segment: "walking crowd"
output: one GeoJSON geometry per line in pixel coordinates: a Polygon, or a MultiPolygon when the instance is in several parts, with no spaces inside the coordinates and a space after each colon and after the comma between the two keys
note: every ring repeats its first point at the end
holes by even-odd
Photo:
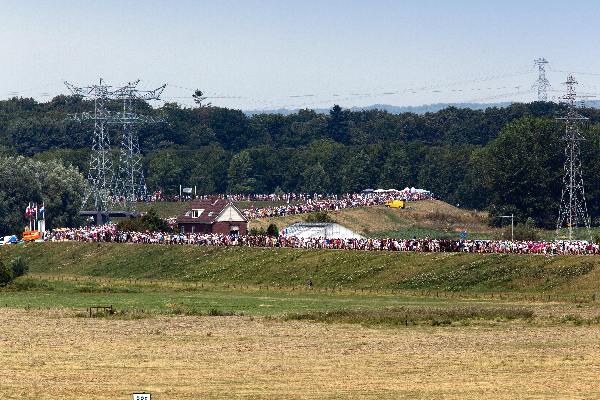
{"type": "Polygon", "coordinates": [[[287,204],[262,208],[251,208],[242,210],[242,212],[247,219],[267,218],[316,212],[333,211],[350,208],[384,205],[386,202],[397,199],[412,201],[424,200],[433,198],[430,192],[413,192],[409,191],[388,191],[380,193],[373,192],[348,194],[337,196],[325,196],[303,197],[300,195],[293,201],[301,203],[291,203],[287,204]]]}
{"type": "Polygon", "coordinates": [[[482,240],[394,239],[378,239],[374,238],[352,239],[303,238],[289,236],[270,237],[266,236],[232,236],[216,234],[177,234],[158,232],[128,232],[118,231],[116,225],[107,225],[99,227],[89,227],[74,229],[63,228],[52,231],[45,239],[49,241],[107,242],[124,243],[143,243],[172,245],[181,244],[205,246],[232,246],[270,248],[333,249],[368,251],[457,253],[538,254],[545,255],[600,255],[600,245],[584,241],[528,241],[482,240]]]}

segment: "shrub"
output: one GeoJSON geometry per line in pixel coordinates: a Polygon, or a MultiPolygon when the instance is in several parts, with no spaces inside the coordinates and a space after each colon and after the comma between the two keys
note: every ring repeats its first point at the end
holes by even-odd
{"type": "Polygon", "coordinates": [[[128,231],[136,231],[140,232],[149,231],[154,231],[167,232],[171,230],[167,222],[158,216],[157,212],[151,207],[146,214],[140,217],[132,218],[121,220],[118,224],[119,230],[128,231]]]}
{"type": "Polygon", "coordinates": [[[278,237],[279,235],[279,230],[277,226],[273,223],[270,223],[268,227],[266,233],[269,236],[274,237],[278,237]]]}
{"type": "MultiPolygon", "coordinates": [[[[525,223],[526,224],[520,223],[516,224],[514,228],[514,240],[539,240],[539,235],[537,230],[536,230],[534,221],[529,217],[525,223]]],[[[504,237],[510,237],[510,227],[508,227],[507,235],[504,237]]]]}
{"type": "Polygon", "coordinates": [[[336,221],[325,211],[321,211],[323,212],[317,212],[308,214],[305,219],[306,222],[317,223],[321,222],[322,223],[332,223],[336,221]]]}
{"type": "Polygon", "coordinates": [[[236,315],[235,312],[231,311],[222,310],[215,308],[211,308],[210,310],[209,308],[207,315],[210,316],[234,316],[236,315]]]}
{"type": "Polygon", "coordinates": [[[266,234],[266,230],[265,232],[264,228],[256,228],[254,227],[249,230],[249,235],[252,236],[265,236],[266,234]]]}
{"type": "Polygon", "coordinates": [[[13,279],[14,278],[13,274],[12,269],[3,262],[2,263],[0,259],[0,287],[5,286],[10,283],[13,279]]]}
{"type": "Polygon", "coordinates": [[[29,268],[25,259],[20,256],[19,256],[12,260],[11,265],[12,273],[14,278],[16,278],[24,275],[28,272],[29,268]]]}

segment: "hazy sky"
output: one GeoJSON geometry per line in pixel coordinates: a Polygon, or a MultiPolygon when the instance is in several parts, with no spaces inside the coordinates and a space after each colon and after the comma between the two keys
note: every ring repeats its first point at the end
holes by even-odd
{"type": "Polygon", "coordinates": [[[536,77],[533,67],[533,58],[544,57],[551,62],[548,74],[554,90],[559,91],[568,71],[576,72],[582,91],[600,92],[600,61],[597,45],[600,34],[600,1],[483,1],[423,1],[336,1],[320,0],[288,1],[284,0],[242,1],[125,1],[49,1],[0,0],[0,46],[1,52],[0,97],[32,96],[44,101],[66,91],[63,80],[82,85],[94,83],[101,77],[113,85],[140,78],[147,89],[167,82],[165,100],[190,104],[191,89],[200,88],[213,97],[213,104],[246,109],[314,107],[329,107],[335,103],[347,106],[383,103],[398,105],[416,105],[440,102],[534,100],[531,86],[536,77]]]}

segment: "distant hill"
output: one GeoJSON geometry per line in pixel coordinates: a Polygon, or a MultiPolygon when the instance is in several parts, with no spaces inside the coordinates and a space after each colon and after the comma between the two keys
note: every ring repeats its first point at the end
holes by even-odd
{"type": "MultiPolygon", "coordinates": [[[[386,104],[377,104],[361,107],[354,107],[348,108],[352,111],[372,110],[374,109],[386,111],[393,114],[399,114],[409,112],[419,114],[424,114],[428,112],[435,112],[450,107],[463,108],[467,108],[476,110],[480,110],[492,107],[508,107],[512,102],[503,102],[501,103],[439,103],[416,106],[397,106],[386,104]]],[[[243,112],[248,115],[263,114],[275,114],[288,115],[296,113],[300,110],[298,109],[294,109],[278,108],[280,109],[258,110],[247,110],[243,112]]],[[[329,113],[330,108],[318,108],[313,110],[318,113],[324,114],[329,113]]]]}
{"type": "MultiPolygon", "coordinates": [[[[474,110],[483,110],[489,108],[504,108],[510,106],[514,102],[502,102],[498,103],[438,103],[415,106],[397,106],[386,104],[374,104],[369,106],[359,107],[354,107],[348,108],[352,111],[374,110],[375,109],[385,111],[392,114],[399,114],[408,112],[418,114],[422,114],[439,111],[449,107],[473,109],[474,110]]],[[[278,108],[280,109],[256,110],[247,110],[243,112],[248,116],[259,114],[275,114],[288,115],[297,113],[300,109],[294,109],[278,108]]],[[[600,108],[600,100],[585,101],[585,107],[596,108],[600,108]]],[[[330,108],[318,108],[313,110],[317,113],[324,114],[329,113],[330,108]]]]}

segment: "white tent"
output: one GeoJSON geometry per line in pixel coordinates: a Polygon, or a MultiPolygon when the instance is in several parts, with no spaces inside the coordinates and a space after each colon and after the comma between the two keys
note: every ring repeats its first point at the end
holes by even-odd
{"type": "Polygon", "coordinates": [[[341,225],[334,223],[296,223],[285,228],[283,231],[283,236],[291,236],[301,238],[315,238],[338,239],[361,239],[365,237],[357,234],[341,225]]]}

